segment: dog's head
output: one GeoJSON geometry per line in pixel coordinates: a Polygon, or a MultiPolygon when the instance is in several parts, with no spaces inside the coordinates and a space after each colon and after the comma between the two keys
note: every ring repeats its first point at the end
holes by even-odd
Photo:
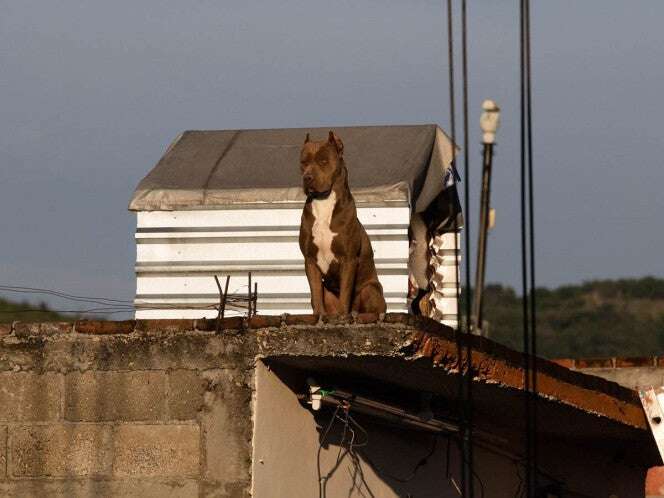
{"type": "Polygon", "coordinates": [[[308,132],[300,154],[300,169],[302,176],[304,193],[308,196],[323,193],[330,191],[334,182],[343,166],[343,144],[339,137],[330,130],[327,141],[311,141],[308,132]]]}

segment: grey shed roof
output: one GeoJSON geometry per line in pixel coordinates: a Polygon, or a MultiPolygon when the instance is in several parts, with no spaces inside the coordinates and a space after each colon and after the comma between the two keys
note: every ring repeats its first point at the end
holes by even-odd
{"type": "MultiPolygon", "coordinates": [[[[171,144],[157,164],[138,185],[128,208],[137,211],[197,209],[264,204],[300,204],[304,202],[299,169],[299,152],[308,131],[314,141],[324,139],[331,127],[252,130],[185,131],[171,144]]],[[[452,160],[452,143],[437,125],[332,127],[344,144],[344,157],[349,173],[350,186],[357,203],[410,203],[417,212],[423,211],[443,188],[443,181],[452,160]]]]}

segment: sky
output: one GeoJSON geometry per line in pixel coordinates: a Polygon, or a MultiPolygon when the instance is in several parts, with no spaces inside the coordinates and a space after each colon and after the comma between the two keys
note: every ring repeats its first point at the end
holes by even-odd
{"type": "MultiPolygon", "coordinates": [[[[182,130],[433,123],[449,130],[445,5],[442,0],[264,1],[73,1],[0,0],[0,257],[0,284],[50,288],[80,294],[132,300],[134,292],[135,215],[126,209],[133,190],[170,143],[182,130]]],[[[660,216],[664,210],[661,126],[664,103],[661,92],[664,75],[664,1],[532,1],[533,112],[537,285],[554,286],[597,278],[664,276],[664,224],[660,216]]],[[[482,100],[492,97],[502,109],[494,167],[492,202],[498,221],[489,238],[487,281],[520,286],[518,1],[470,0],[468,10],[470,210],[471,243],[475,245],[481,163],[479,120],[482,100]]]]}

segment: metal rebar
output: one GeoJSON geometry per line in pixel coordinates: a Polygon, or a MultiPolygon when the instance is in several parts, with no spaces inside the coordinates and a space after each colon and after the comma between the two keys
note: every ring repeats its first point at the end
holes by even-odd
{"type": "Polygon", "coordinates": [[[248,272],[248,317],[250,318],[252,315],[252,279],[251,272],[248,272]]]}
{"type": "Polygon", "coordinates": [[[257,282],[254,283],[253,302],[253,314],[255,317],[257,310],[257,286],[258,286],[257,282]]]}

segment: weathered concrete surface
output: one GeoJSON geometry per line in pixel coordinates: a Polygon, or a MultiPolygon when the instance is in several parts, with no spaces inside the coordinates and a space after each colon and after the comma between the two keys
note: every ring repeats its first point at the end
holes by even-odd
{"type": "Polygon", "coordinates": [[[170,418],[176,420],[186,420],[195,419],[197,415],[202,408],[204,403],[204,395],[208,386],[208,381],[199,372],[191,370],[178,370],[168,373],[168,413],[170,418]]]}
{"type": "Polygon", "coordinates": [[[125,321],[117,331],[111,322],[89,322],[80,325],[85,334],[73,330],[73,325],[15,324],[8,333],[0,337],[0,496],[27,498],[130,497],[235,498],[249,496],[250,472],[252,370],[256,351],[248,336],[236,331],[226,331],[220,335],[204,330],[183,330],[180,323],[164,323],[165,331],[156,330],[153,324],[139,323],[133,333],[133,323],[125,321]]]}
{"type": "Polygon", "coordinates": [[[204,439],[203,456],[205,470],[203,476],[205,483],[202,494],[207,497],[236,498],[246,497],[250,486],[250,463],[252,428],[252,415],[251,406],[253,374],[240,370],[220,370],[206,373],[205,377],[209,384],[209,388],[205,395],[205,405],[200,418],[204,439]]]}
{"type": "Polygon", "coordinates": [[[126,372],[88,371],[82,373],[73,371],[65,376],[65,419],[69,421],[107,421],[120,420],[129,421],[152,420],[164,420],[166,416],[166,373],[162,371],[138,371],[126,372]]]}
{"type": "Polygon", "coordinates": [[[23,372],[0,372],[0,422],[7,421],[51,421],[58,420],[61,416],[61,404],[63,385],[62,375],[51,373],[45,375],[23,372]]]}
{"type": "Polygon", "coordinates": [[[6,476],[7,466],[7,427],[0,426],[0,479],[2,479],[6,476]]]}
{"type": "MultiPolygon", "coordinates": [[[[318,372],[341,370],[352,378],[362,376],[375,381],[377,386],[440,393],[454,385],[457,373],[469,367],[465,358],[457,354],[456,335],[449,329],[433,322],[390,313],[383,318],[365,315],[322,320],[312,315],[223,320],[221,334],[215,334],[216,322],[208,320],[100,322],[84,321],[67,324],[14,324],[0,335],[0,496],[43,497],[168,496],[187,497],[246,498],[250,496],[253,422],[252,398],[256,360],[287,362],[293,360],[296,367],[318,372]]],[[[574,433],[563,421],[576,420],[581,412],[598,434],[608,440],[624,438],[638,441],[642,453],[645,420],[634,391],[541,360],[539,382],[541,399],[560,434],[574,433]]],[[[474,350],[471,367],[478,397],[498,402],[481,408],[513,418],[523,384],[522,356],[487,340],[460,337],[462,346],[470,340],[474,350]]],[[[297,436],[292,436],[292,446],[297,448],[297,436]]]]}
{"type": "Polygon", "coordinates": [[[211,332],[182,331],[171,335],[124,334],[99,336],[95,335],[67,334],[21,338],[12,335],[0,337],[0,371],[63,372],[92,370],[103,371],[165,370],[180,369],[202,370],[236,364],[250,364],[253,360],[252,351],[246,349],[252,345],[244,336],[234,332],[217,335],[211,332]]]}
{"type": "Polygon", "coordinates": [[[78,497],[95,498],[99,497],[114,498],[199,498],[199,483],[194,480],[185,480],[169,479],[161,481],[157,480],[84,480],[68,479],[66,480],[19,480],[8,482],[0,482],[0,495],[4,498],[25,498],[29,497],[42,498],[67,498],[78,497]]]}
{"type": "Polygon", "coordinates": [[[52,425],[34,425],[13,427],[10,432],[10,464],[8,473],[10,477],[103,477],[112,475],[112,427],[99,425],[61,424],[52,425]]]}
{"type": "Polygon", "coordinates": [[[143,425],[125,424],[116,428],[113,439],[113,475],[119,477],[155,477],[162,476],[185,477],[197,477],[199,473],[200,439],[200,428],[196,425],[143,425]]]}

